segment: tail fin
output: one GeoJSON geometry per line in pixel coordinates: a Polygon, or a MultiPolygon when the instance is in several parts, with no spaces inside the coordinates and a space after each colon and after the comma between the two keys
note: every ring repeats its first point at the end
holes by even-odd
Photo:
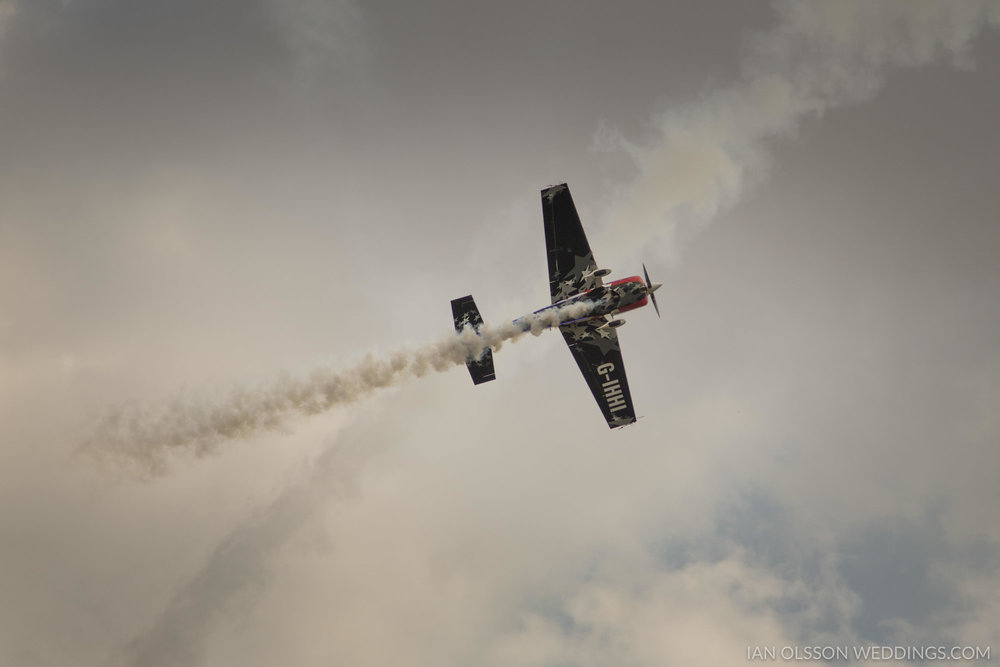
{"type": "MultiPolygon", "coordinates": [[[[483,326],[484,322],[481,316],[472,296],[468,295],[451,301],[454,321],[456,331],[461,332],[466,325],[471,325],[476,332],[483,326]]],[[[469,357],[466,363],[473,381],[476,385],[496,379],[491,348],[487,348],[478,358],[469,357]]]]}

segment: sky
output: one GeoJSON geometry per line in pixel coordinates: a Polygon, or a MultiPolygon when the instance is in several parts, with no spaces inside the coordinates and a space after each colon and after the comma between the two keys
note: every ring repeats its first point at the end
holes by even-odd
{"type": "Polygon", "coordinates": [[[745,664],[751,647],[973,646],[1000,653],[1000,300],[1000,130],[1000,4],[987,1],[645,3],[554,0],[504,3],[283,0],[0,0],[0,663],[15,665],[411,665],[556,666],[745,664]],[[505,344],[495,356],[497,381],[474,388],[462,364],[426,361],[453,337],[449,300],[472,292],[487,322],[501,323],[548,304],[540,189],[568,182],[598,263],[619,278],[650,270],[662,314],[634,310],[619,333],[639,423],[610,432],[561,338],[552,331],[505,344]],[[315,402],[315,383],[338,383],[337,400],[315,402]]]}

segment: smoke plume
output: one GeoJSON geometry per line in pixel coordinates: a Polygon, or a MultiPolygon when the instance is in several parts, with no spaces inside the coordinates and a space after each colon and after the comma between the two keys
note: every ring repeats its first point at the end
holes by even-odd
{"type": "MultiPolygon", "coordinates": [[[[1000,25],[1000,4],[986,0],[881,0],[847,0],[812,3],[776,0],[777,25],[751,37],[742,81],[710,94],[700,103],[666,113],[655,121],[656,138],[645,145],[632,144],[610,130],[604,137],[629,153],[638,167],[638,178],[622,192],[612,214],[620,222],[602,245],[608,256],[621,256],[658,235],[671,242],[667,251],[676,258],[677,237],[735,203],[749,185],[761,178],[769,160],[765,147],[767,139],[793,134],[804,118],[868,99],[876,94],[892,69],[925,65],[947,57],[957,66],[970,67],[970,49],[977,35],[987,24],[1000,25]]],[[[497,347],[526,333],[517,323],[457,335],[416,349],[403,349],[386,356],[369,355],[351,370],[319,369],[306,378],[284,377],[263,388],[236,391],[224,402],[179,401],[157,414],[138,407],[121,408],[106,419],[84,448],[124,460],[154,474],[164,469],[167,452],[185,450],[201,455],[212,450],[223,440],[244,437],[279,426],[289,414],[316,414],[363,397],[375,390],[459,364],[488,346],[497,347]]],[[[556,310],[531,316],[525,325],[535,334],[572,314],[556,310]]]]}
{"type": "Polygon", "coordinates": [[[222,441],[246,437],[281,426],[288,415],[316,415],[337,406],[357,401],[376,390],[397,385],[411,378],[449,369],[479,355],[488,348],[499,349],[506,341],[514,341],[529,332],[536,336],[546,329],[568,320],[586,316],[595,308],[593,302],[585,301],[532,314],[518,320],[494,326],[485,325],[476,332],[468,325],[459,333],[417,348],[404,348],[384,356],[370,354],[354,367],[342,370],[318,369],[305,378],[281,377],[271,384],[253,389],[237,389],[222,401],[177,400],[159,411],[135,405],[124,406],[109,414],[101,423],[92,437],[83,445],[83,449],[102,458],[111,458],[146,475],[160,475],[167,471],[168,456],[173,452],[186,451],[202,456],[215,450],[222,441]]]}
{"type": "Polygon", "coordinates": [[[620,255],[658,235],[666,239],[669,258],[675,261],[684,238],[719,212],[735,203],[748,187],[761,179],[770,161],[764,146],[768,139],[794,134],[803,119],[871,98],[881,89],[885,77],[896,68],[924,66],[943,58],[960,67],[971,67],[971,46],[979,33],[986,25],[1000,26],[1000,4],[986,0],[956,0],[948,3],[935,0],[841,0],[837,2],[803,2],[796,0],[774,1],[778,22],[771,30],[750,36],[741,82],[709,94],[701,102],[660,115],[653,123],[655,139],[638,145],[627,141],[615,130],[603,125],[595,141],[598,146],[617,146],[630,156],[639,170],[636,180],[621,192],[611,218],[617,222],[609,242],[620,255]]]}

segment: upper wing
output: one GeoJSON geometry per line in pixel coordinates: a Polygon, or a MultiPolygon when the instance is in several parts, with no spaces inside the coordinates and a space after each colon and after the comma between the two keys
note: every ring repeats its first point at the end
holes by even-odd
{"type": "Polygon", "coordinates": [[[597,319],[562,325],[560,329],[571,351],[610,427],[614,428],[630,424],[636,421],[616,330],[610,327],[599,328],[605,320],[597,319]]]}
{"type": "Polygon", "coordinates": [[[550,289],[553,304],[573,295],[602,285],[601,278],[587,275],[598,269],[567,185],[561,184],[541,190],[549,273],[550,289]]]}

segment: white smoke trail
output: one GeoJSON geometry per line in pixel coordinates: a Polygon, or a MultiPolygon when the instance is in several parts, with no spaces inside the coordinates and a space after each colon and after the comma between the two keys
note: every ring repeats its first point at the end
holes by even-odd
{"type": "Polygon", "coordinates": [[[926,65],[944,58],[961,67],[971,67],[970,49],[977,35],[986,25],[1000,26],[1000,3],[990,0],[843,0],[831,1],[775,0],[778,25],[751,38],[742,81],[711,94],[700,103],[662,115],[654,123],[657,139],[646,147],[626,141],[612,129],[602,126],[595,141],[600,146],[614,145],[629,154],[640,171],[637,179],[623,191],[610,217],[615,221],[606,252],[620,257],[657,234],[667,240],[668,259],[676,260],[683,237],[706,223],[721,210],[733,205],[748,187],[761,179],[770,160],[765,150],[766,140],[794,133],[803,118],[874,97],[892,69],[926,65]]]}
{"type": "Polygon", "coordinates": [[[516,340],[529,332],[535,335],[562,322],[586,316],[594,309],[593,302],[583,301],[529,315],[516,321],[494,326],[484,325],[478,333],[468,326],[460,333],[417,348],[404,348],[384,356],[369,355],[355,367],[341,370],[319,369],[304,378],[282,377],[268,386],[238,390],[222,401],[176,401],[164,410],[151,412],[139,406],[125,406],[108,415],[82,449],[103,458],[111,458],[147,476],[166,473],[168,456],[175,451],[189,451],[199,456],[212,452],[222,441],[245,437],[279,427],[285,418],[293,414],[312,415],[361,399],[376,390],[396,385],[406,380],[464,364],[469,356],[477,356],[487,348],[499,349],[504,342],[516,340]]]}

